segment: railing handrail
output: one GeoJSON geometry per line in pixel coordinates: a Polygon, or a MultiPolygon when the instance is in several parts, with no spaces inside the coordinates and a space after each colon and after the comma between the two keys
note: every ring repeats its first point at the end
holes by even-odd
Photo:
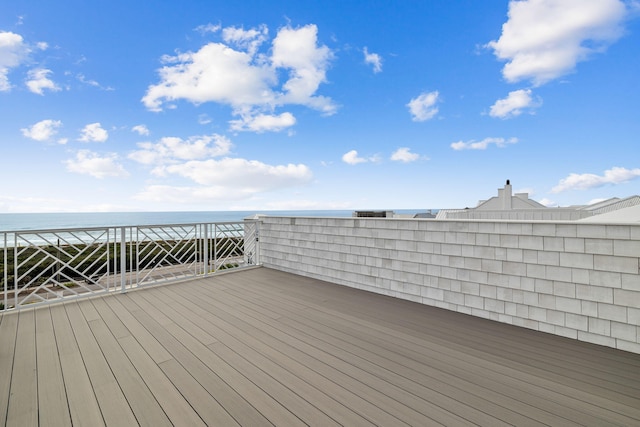
{"type": "Polygon", "coordinates": [[[244,220],[232,221],[204,221],[180,223],[164,223],[142,224],[129,224],[111,225],[82,227],[66,227],[56,228],[34,229],[4,230],[0,230],[0,235],[7,234],[33,233],[44,232],[67,232],[76,230],[89,231],[94,231],[103,230],[109,228],[124,228],[147,227],[168,227],[175,226],[212,224],[221,225],[232,224],[251,223],[260,222],[260,219],[242,219],[244,220]]]}

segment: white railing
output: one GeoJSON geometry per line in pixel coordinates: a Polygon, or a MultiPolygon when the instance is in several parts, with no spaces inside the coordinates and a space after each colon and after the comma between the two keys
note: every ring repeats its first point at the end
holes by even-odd
{"type": "Polygon", "coordinates": [[[219,271],[259,264],[258,237],[258,221],[237,222],[209,223],[141,226],[103,227],[79,229],[39,230],[0,232],[0,243],[2,247],[0,311],[19,308],[77,297],[86,297],[102,293],[118,291],[123,292],[134,288],[205,276],[219,271]]]}

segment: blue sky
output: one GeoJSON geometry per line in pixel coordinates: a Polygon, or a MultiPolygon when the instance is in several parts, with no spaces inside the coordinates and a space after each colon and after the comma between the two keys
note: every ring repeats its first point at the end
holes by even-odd
{"type": "Polygon", "coordinates": [[[492,196],[509,178],[515,190],[552,207],[583,204],[602,199],[640,194],[640,4],[636,1],[601,0],[445,1],[193,1],[57,1],[4,2],[0,7],[0,145],[4,183],[0,198],[0,212],[379,209],[462,208],[492,196]]]}

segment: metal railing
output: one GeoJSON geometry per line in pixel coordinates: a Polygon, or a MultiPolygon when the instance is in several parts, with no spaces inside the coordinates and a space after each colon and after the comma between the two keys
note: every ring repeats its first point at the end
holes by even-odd
{"type": "Polygon", "coordinates": [[[124,292],[130,289],[205,276],[219,271],[259,264],[258,235],[260,222],[248,220],[240,222],[235,222],[83,228],[71,229],[0,232],[0,243],[3,253],[0,276],[1,284],[0,311],[15,309],[67,299],[117,291],[124,292]]]}

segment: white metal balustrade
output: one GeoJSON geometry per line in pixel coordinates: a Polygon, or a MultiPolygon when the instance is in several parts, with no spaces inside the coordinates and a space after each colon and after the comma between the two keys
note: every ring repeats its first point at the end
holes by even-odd
{"type": "Polygon", "coordinates": [[[153,285],[203,276],[224,270],[259,264],[258,253],[258,221],[247,221],[240,222],[208,223],[144,226],[130,226],[97,228],[0,232],[0,242],[3,246],[0,311],[56,301],[76,297],[85,297],[107,292],[122,291],[143,286],[153,285]]]}

